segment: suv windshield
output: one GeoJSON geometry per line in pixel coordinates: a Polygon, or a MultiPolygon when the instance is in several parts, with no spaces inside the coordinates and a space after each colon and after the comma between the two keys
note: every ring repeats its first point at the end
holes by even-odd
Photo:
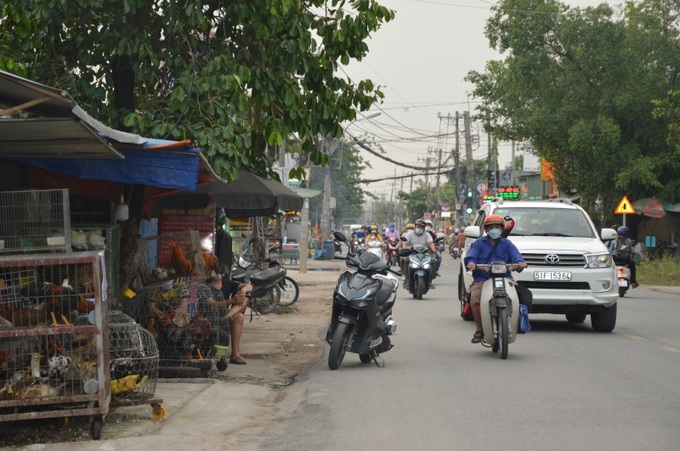
{"type": "Polygon", "coordinates": [[[571,209],[549,208],[513,208],[512,206],[502,205],[493,212],[504,217],[508,215],[515,221],[515,225],[510,235],[521,236],[565,236],[574,237],[595,238],[593,230],[588,219],[581,210],[571,209]]]}

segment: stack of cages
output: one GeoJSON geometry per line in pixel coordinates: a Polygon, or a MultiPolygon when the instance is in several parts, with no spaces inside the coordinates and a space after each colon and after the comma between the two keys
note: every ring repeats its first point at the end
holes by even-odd
{"type": "Polygon", "coordinates": [[[58,252],[70,251],[70,210],[68,190],[63,188],[58,190],[33,190],[0,192],[0,255],[58,252]]]}
{"type": "Polygon", "coordinates": [[[112,403],[119,406],[153,402],[158,376],[159,353],[156,341],[149,331],[141,327],[129,316],[117,310],[110,310],[109,315],[109,350],[111,378],[110,385],[111,389],[112,403]]]}
{"type": "Polygon", "coordinates": [[[104,251],[78,252],[0,256],[0,370],[0,421],[10,421],[73,416],[90,416],[93,438],[99,438],[104,415],[108,412],[110,396],[110,375],[108,363],[107,303],[103,301],[102,287],[104,283],[104,251]]]}
{"type": "Polygon", "coordinates": [[[121,308],[121,300],[119,295],[120,277],[120,272],[119,268],[120,260],[120,226],[117,224],[87,224],[79,225],[73,224],[71,230],[71,246],[74,251],[101,250],[105,250],[106,272],[107,287],[106,294],[106,298],[110,303],[111,308],[121,308]]]}
{"type": "Polygon", "coordinates": [[[138,259],[143,288],[139,289],[133,298],[125,301],[124,312],[149,331],[157,343],[161,365],[170,366],[190,364],[204,370],[211,368],[214,359],[218,360],[217,369],[226,369],[224,358],[230,342],[230,325],[224,308],[218,308],[212,303],[222,299],[222,293],[205,282],[207,275],[201,251],[200,237],[197,231],[185,231],[151,237],[142,239],[138,259]],[[180,269],[169,262],[173,246],[180,246],[184,258],[192,263],[194,269],[189,273],[179,273],[180,269]]]}

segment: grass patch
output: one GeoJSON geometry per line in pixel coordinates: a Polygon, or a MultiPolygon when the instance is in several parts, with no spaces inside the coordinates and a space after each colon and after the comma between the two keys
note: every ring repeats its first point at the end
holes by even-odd
{"type": "Polygon", "coordinates": [[[294,313],[298,310],[297,309],[295,305],[291,305],[293,306],[283,307],[277,307],[275,311],[276,314],[287,314],[294,313]]]}
{"type": "Polygon", "coordinates": [[[680,286],[680,265],[670,256],[665,256],[661,259],[657,259],[646,262],[641,262],[637,264],[637,279],[639,283],[643,284],[663,286],[680,286]]]}

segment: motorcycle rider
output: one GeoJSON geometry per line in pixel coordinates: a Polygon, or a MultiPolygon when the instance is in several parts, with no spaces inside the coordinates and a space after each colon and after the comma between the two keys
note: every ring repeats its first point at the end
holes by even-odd
{"type": "MultiPolygon", "coordinates": [[[[406,241],[401,241],[400,246],[403,248],[409,248],[415,245],[420,245],[428,247],[430,251],[435,256],[437,253],[432,237],[429,233],[425,233],[426,222],[422,219],[419,219],[415,221],[414,230],[407,232],[405,236],[406,241]]],[[[404,288],[408,288],[410,282],[408,279],[408,258],[402,260],[402,273],[404,276],[404,288]]],[[[430,284],[430,288],[435,289],[434,285],[430,284]]]]}
{"type": "MultiPolygon", "coordinates": [[[[396,224],[392,223],[390,224],[389,225],[388,230],[385,235],[388,242],[391,241],[397,245],[398,248],[399,238],[399,234],[395,229],[395,225],[396,224]]],[[[389,263],[391,256],[391,251],[387,251],[389,252],[386,252],[386,259],[388,263],[389,263]]]]}
{"type": "Polygon", "coordinates": [[[621,226],[617,228],[617,235],[616,239],[611,241],[609,248],[609,250],[612,255],[616,265],[627,266],[630,270],[632,288],[637,288],[639,285],[636,278],[636,264],[632,257],[633,253],[633,245],[632,240],[628,239],[629,229],[627,226],[621,226]],[[623,248],[627,250],[622,250],[623,248]]]}
{"type": "Polygon", "coordinates": [[[387,239],[391,238],[394,238],[398,240],[399,240],[399,233],[396,231],[394,223],[390,223],[392,224],[389,224],[388,230],[385,234],[387,239]]]}
{"type": "MultiPolygon", "coordinates": [[[[369,233],[372,234],[376,234],[377,238],[377,240],[381,242],[382,244],[383,240],[382,236],[379,232],[377,225],[372,225],[369,233]]],[[[368,242],[368,237],[367,240],[368,242]]]]}
{"type": "MultiPolygon", "coordinates": [[[[489,279],[490,275],[488,271],[475,271],[476,264],[489,264],[495,261],[518,264],[520,272],[527,266],[521,254],[510,240],[500,237],[506,223],[501,216],[493,214],[485,219],[484,223],[485,235],[475,240],[466,254],[464,261],[466,268],[473,271],[474,280],[470,287],[470,301],[476,326],[476,330],[470,343],[480,343],[484,335],[483,331],[480,304],[482,287],[485,281],[489,279]]],[[[531,307],[531,291],[515,283],[516,290],[521,303],[531,307]]],[[[504,277],[511,278],[510,271],[504,277]]]]}
{"type": "MultiPolygon", "coordinates": [[[[434,256],[434,277],[441,276],[438,272],[441,264],[442,258],[441,254],[437,251],[434,256]]],[[[433,241],[437,238],[437,235],[433,229],[433,222],[430,220],[425,220],[425,231],[432,237],[433,241]]]]}

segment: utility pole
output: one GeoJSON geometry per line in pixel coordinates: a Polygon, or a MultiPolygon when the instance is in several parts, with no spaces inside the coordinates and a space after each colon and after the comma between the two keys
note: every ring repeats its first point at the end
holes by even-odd
{"type": "Polygon", "coordinates": [[[466,182],[468,191],[472,192],[472,197],[468,198],[468,207],[471,207],[473,212],[477,209],[476,202],[478,195],[476,192],[474,184],[475,180],[474,167],[474,163],[472,151],[471,126],[469,112],[465,111],[463,114],[465,139],[466,157],[466,182]]]}
{"type": "Polygon", "coordinates": [[[455,112],[455,141],[454,156],[453,154],[455,173],[454,173],[457,199],[457,207],[455,210],[455,224],[459,224],[462,213],[461,210],[464,198],[462,186],[460,164],[460,150],[459,127],[459,113],[455,112]]]}

